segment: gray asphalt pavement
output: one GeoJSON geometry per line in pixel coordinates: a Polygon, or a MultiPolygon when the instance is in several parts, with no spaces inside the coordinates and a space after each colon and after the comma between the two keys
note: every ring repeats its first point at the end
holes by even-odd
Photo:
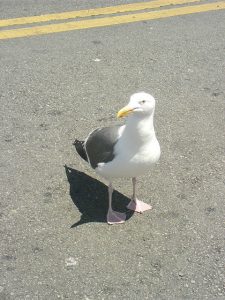
{"type": "MultiPolygon", "coordinates": [[[[225,299],[225,271],[224,266],[225,228],[225,179],[224,172],[225,154],[224,102],[225,98],[225,10],[210,12],[115,26],[0,41],[0,82],[1,120],[0,169],[1,173],[0,230],[0,299],[50,299],[76,299],[80,300],[117,299],[152,299],[156,300],[197,299],[225,299]],[[72,144],[75,138],[83,138],[94,128],[118,123],[116,112],[127,103],[130,94],[142,90],[152,93],[156,99],[155,127],[162,152],[161,160],[148,175],[138,179],[138,197],[152,204],[153,210],[141,215],[131,214],[124,225],[110,226],[105,223],[105,213],[107,209],[107,192],[104,179],[97,176],[77,155],[72,144]]],[[[0,1],[2,18],[57,12],[107,5],[111,2],[58,1],[38,2],[17,1],[0,1]]],[[[133,189],[129,179],[116,180],[114,184],[117,191],[114,195],[115,205],[123,210],[133,189]]]]}

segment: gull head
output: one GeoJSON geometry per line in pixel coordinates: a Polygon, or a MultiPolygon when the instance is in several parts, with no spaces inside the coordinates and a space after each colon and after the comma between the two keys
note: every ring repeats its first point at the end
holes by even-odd
{"type": "Polygon", "coordinates": [[[155,100],[153,96],[147,93],[143,92],[139,92],[132,95],[131,95],[129,103],[118,112],[117,115],[118,118],[126,116],[132,114],[142,117],[146,116],[150,116],[154,111],[155,105],[155,100]]]}

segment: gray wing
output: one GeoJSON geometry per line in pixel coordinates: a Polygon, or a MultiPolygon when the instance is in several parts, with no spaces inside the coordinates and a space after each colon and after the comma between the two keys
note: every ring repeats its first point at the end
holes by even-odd
{"type": "Polygon", "coordinates": [[[97,164],[102,162],[106,163],[112,161],[115,156],[114,153],[114,147],[119,137],[119,128],[122,126],[115,126],[111,127],[106,127],[97,129],[92,132],[87,139],[85,145],[86,152],[89,159],[89,161],[91,165],[94,169],[99,165],[97,164]]]}

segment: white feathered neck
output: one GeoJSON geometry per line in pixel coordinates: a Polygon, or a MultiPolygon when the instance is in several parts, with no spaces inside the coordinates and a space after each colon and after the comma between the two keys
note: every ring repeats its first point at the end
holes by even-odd
{"type": "Polygon", "coordinates": [[[147,115],[145,116],[133,114],[128,117],[127,120],[124,130],[121,137],[123,140],[127,140],[132,141],[139,144],[140,145],[151,141],[154,137],[155,139],[155,133],[153,121],[154,115],[154,110],[151,115],[147,115]]]}

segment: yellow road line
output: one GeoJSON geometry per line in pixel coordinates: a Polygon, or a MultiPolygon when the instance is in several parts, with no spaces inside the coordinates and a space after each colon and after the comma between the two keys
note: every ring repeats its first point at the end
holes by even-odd
{"type": "Polygon", "coordinates": [[[171,9],[155,11],[147,12],[143,13],[133,14],[102,18],[71,22],[41,26],[19,29],[0,31],[0,39],[5,39],[21,37],[53,33],[60,32],[70,31],[80,29],[94,28],[99,27],[130,23],[134,22],[164,18],[175,16],[178,16],[203,12],[225,9],[225,2],[215,2],[207,4],[182,7],[171,9]]]}
{"type": "Polygon", "coordinates": [[[155,1],[135,3],[110,7],[106,7],[93,9],[89,9],[77,11],[73,11],[60,13],[40,15],[40,16],[23,17],[19,18],[0,20],[0,27],[10,26],[15,25],[29,24],[31,23],[44,22],[56,20],[64,20],[74,18],[95,16],[102,15],[119,13],[130,12],[141,10],[156,8],[164,6],[189,3],[202,1],[200,0],[155,0],[155,1]]]}

